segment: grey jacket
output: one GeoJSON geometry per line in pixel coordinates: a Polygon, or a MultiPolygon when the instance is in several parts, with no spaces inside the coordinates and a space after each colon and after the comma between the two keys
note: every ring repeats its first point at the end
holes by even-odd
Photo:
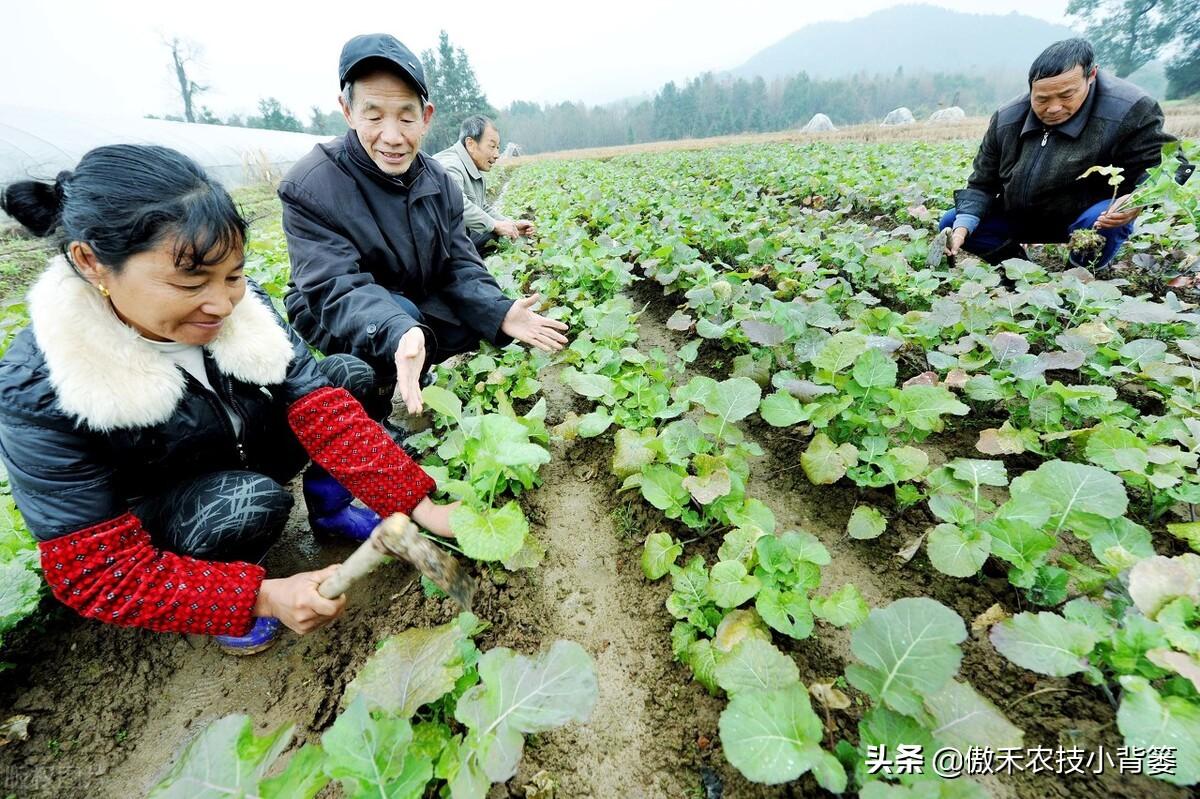
{"type": "Polygon", "coordinates": [[[1136,86],[1100,70],[1083,106],[1065,123],[1051,127],[1045,126],[1032,111],[1028,94],[1009,102],[994,113],[975,159],[967,187],[954,193],[957,215],[979,218],[1002,210],[1019,223],[1064,227],[1089,207],[1113,195],[1105,176],[1095,174],[1084,180],[1077,179],[1092,165],[1122,166],[1124,179],[1118,193],[1126,194],[1145,178],[1147,170],[1160,164],[1163,145],[1174,139],[1163,130],[1163,113],[1157,102],[1136,86]]]}
{"type": "Polygon", "coordinates": [[[462,191],[464,200],[463,218],[468,233],[473,235],[491,231],[497,220],[509,219],[493,208],[487,201],[484,175],[477,167],[461,141],[453,145],[435,154],[434,158],[443,165],[452,179],[462,191]]]}

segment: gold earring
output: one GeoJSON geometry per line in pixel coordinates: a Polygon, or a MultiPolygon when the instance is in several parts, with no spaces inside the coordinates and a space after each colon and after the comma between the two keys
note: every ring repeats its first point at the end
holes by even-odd
{"type": "Polygon", "coordinates": [[[110,293],[102,283],[98,283],[98,290],[101,295],[106,298],[110,297],[110,293]]]}

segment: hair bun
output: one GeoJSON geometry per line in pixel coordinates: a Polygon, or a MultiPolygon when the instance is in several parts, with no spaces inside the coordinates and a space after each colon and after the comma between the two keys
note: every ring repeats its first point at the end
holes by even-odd
{"type": "Polygon", "coordinates": [[[0,210],[2,210],[38,237],[46,237],[56,230],[59,226],[65,201],[65,184],[72,174],[64,171],[58,176],[53,184],[37,181],[21,181],[9,185],[0,192],[0,210]]]}

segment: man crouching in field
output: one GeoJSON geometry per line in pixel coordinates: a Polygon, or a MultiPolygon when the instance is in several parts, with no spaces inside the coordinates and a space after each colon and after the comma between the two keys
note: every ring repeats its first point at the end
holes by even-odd
{"type": "Polygon", "coordinates": [[[420,384],[426,368],[452,355],[476,349],[481,338],[501,345],[514,339],[547,351],[560,350],[567,342],[564,323],[536,314],[537,294],[514,301],[504,295],[478,256],[463,224],[463,194],[440,164],[419,151],[434,113],[420,62],[402,43],[386,33],[357,36],[345,44],[340,59],[341,107],[350,129],[344,137],[316,147],[290,170],[278,187],[293,276],[284,301],[293,327],[312,345],[326,354],[351,353],[374,367],[377,386],[367,410],[377,418],[389,416],[393,391],[398,391],[410,413],[419,413],[423,407],[420,384]]]}
{"type": "Polygon", "coordinates": [[[446,168],[449,175],[462,190],[464,198],[464,222],[468,233],[481,256],[488,245],[501,235],[511,239],[534,234],[534,228],[531,222],[524,220],[511,220],[492,207],[487,201],[484,174],[492,169],[500,154],[500,135],[493,122],[485,116],[475,115],[464,120],[461,124],[458,142],[433,156],[446,168]]]}
{"type": "MultiPolygon", "coordinates": [[[[1094,259],[1072,252],[1071,264],[1098,268],[1108,264],[1131,233],[1140,208],[1124,206],[1132,191],[1161,160],[1162,145],[1174,139],[1163,130],[1163,113],[1157,102],[1136,86],[1097,69],[1091,44],[1081,38],[1051,44],[1034,62],[1029,73],[1030,92],[995,111],[975,159],[967,187],[955,192],[955,208],[942,216],[941,229],[954,227],[946,248],[951,256],[964,249],[995,265],[1012,257],[1027,257],[1019,242],[1067,242],[1076,229],[1093,229],[1104,239],[1100,255],[1094,259]],[[1111,188],[1103,174],[1079,178],[1092,165],[1121,167],[1125,194],[1113,201],[1111,188]]],[[[1190,165],[1180,166],[1179,180],[1190,174],[1190,165]]]]}

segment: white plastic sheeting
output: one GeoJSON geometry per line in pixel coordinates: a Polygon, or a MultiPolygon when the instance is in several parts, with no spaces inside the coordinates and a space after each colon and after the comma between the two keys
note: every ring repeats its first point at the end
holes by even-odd
{"type": "Polygon", "coordinates": [[[229,188],[279,177],[293,163],[329,137],[287,132],[134,118],[74,115],[56,111],[0,105],[0,186],[26,179],[51,180],[63,169],[73,169],[84,154],[97,146],[121,143],[156,144],[173,148],[196,160],[207,172],[229,188]]]}
{"type": "Polygon", "coordinates": [[[836,128],[829,117],[825,114],[821,113],[816,113],[800,130],[804,132],[812,132],[835,131],[836,128]]]}
{"type": "Polygon", "coordinates": [[[910,109],[906,107],[900,107],[889,112],[881,124],[884,126],[891,126],[912,124],[916,121],[910,109]]]}
{"type": "Polygon", "coordinates": [[[943,108],[933,112],[929,119],[930,122],[939,123],[945,123],[959,121],[965,119],[966,115],[963,109],[957,106],[950,106],[952,107],[943,108]]]}

